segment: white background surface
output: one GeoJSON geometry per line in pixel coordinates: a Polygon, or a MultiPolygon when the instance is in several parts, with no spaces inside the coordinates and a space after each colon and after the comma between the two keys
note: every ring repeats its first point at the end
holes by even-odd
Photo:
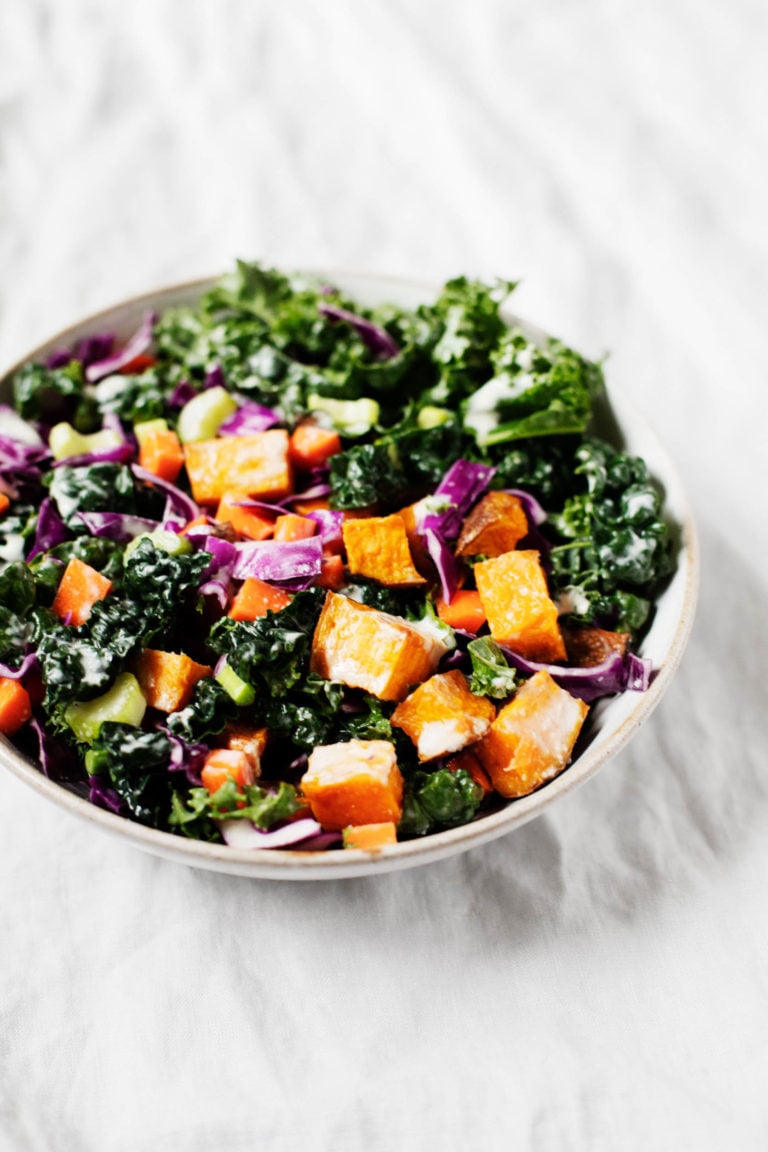
{"type": "Polygon", "coordinates": [[[133,292],[228,267],[236,255],[291,266],[351,267],[440,279],[458,273],[522,277],[517,310],[593,355],[609,350],[608,383],[631,394],[675,456],[699,518],[704,568],[698,623],[676,682],[648,724],[612,766],[533,824],[453,860],[375,879],[292,885],[207,875],[149,857],[89,830],[5,774],[0,782],[0,1147],[15,1152],[195,1152],[212,1149],[419,1150],[761,1150],[768,1147],[768,789],[766,785],[768,382],[766,378],[768,11],[760,1],[478,0],[470,4],[162,0],[3,0],[0,4],[0,360],[4,365],[61,326],[133,292]]]}

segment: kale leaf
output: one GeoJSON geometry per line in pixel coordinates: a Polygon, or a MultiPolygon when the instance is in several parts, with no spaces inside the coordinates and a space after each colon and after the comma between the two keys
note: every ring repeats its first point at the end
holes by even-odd
{"type": "Polygon", "coordinates": [[[102,462],[94,464],[77,466],[63,465],[55,469],[50,486],[50,492],[60,516],[72,533],[85,535],[88,530],[77,514],[82,511],[108,511],[134,514],[138,512],[135,488],[132,473],[126,465],[110,462],[102,462]]]}
{"type": "Polygon", "coordinates": [[[125,723],[107,721],[102,724],[90,750],[86,755],[86,767],[91,774],[108,776],[113,788],[125,803],[133,818],[142,823],[155,827],[166,827],[170,813],[171,797],[171,777],[169,773],[172,747],[170,738],[163,732],[146,732],[125,723]]]}
{"type": "Polygon", "coordinates": [[[431,772],[417,770],[406,780],[402,817],[398,827],[399,834],[404,837],[422,836],[440,829],[453,827],[470,822],[476,814],[483,798],[483,789],[464,769],[450,770],[443,767],[431,772]]]}
{"type": "Polygon", "coordinates": [[[149,616],[163,622],[175,618],[191,594],[197,592],[202,576],[210,564],[210,555],[204,551],[175,555],[171,555],[158,546],[148,537],[144,537],[124,558],[124,572],[123,585],[126,596],[134,598],[149,616]]]}
{"type": "Polygon", "coordinates": [[[85,390],[82,362],[73,360],[64,367],[50,369],[38,364],[27,364],[16,373],[13,379],[14,407],[25,420],[36,420],[51,425],[64,421],[70,422],[79,431],[85,433],[92,431],[99,425],[95,402],[85,390]]]}
{"type": "Polygon", "coordinates": [[[214,678],[207,677],[196,683],[191,702],[183,709],[168,716],[168,727],[172,734],[191,744],[204,740],[209,736],[220,733],[229,721],[234,719],[238,714],[239,709],[227,692],[214,678]]]}
{"type": "Polygon", "coordinates": [[[301,807],[295,787],[283,781],[273,788],[265,788],[256,784],[239,787],[231,778],[212,794],[205,787],[193,787],[184,795],[177,791],[172,794],[172,809],[168,822],[170,828],[192,838],[220,842],[222,837],[214,821],[226,819],[247,819],[265,831],[279,821],[291,818],[301,807]]]}
{"type": "Polygon", "coordinates": [[[470,688],[473,693],[490,697],[494,699],[506,699],[514,692],[516,685],[516,670],[510,667],[500,647],[488,637],[481,637],[468,642],[467,649],[473,665],[470,680],[470,688]]]}

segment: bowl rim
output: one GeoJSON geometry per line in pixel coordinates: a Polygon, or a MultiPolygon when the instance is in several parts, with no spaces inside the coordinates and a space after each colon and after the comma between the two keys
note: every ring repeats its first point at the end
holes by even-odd
{"type": "MultiPolygon", "coordinates": [[[[673,488],[678,506],[674,518],[680,532],[678,567],[672,581],[681,582],[680,606],[661,666],[657,668],[647,690],[637,696],[628,713],[603,742],[593,740],[562,773],[529,795],[509,802],[467,824],[374,850],[348,849],[333,852],[280,849],[258,851],[192,839],[151,828],[99,807],[48,777],[5,738],[0,736],[0,764],[41,795],[100,830],[152,854],[200,868],[259,879],[333,879],[369,875],[425,864],[488,842],[522,826],[588,780],[621,751],[657,706],[678,668],[691,633],[698,595],[700,564],[698,532],[693,513],[676,468],[653,429],[614,384],[607,388],[609,405],[629,417],[653,450],[654,459],[663,463],[663,474],[655,477],[668,489],[673,488]]],[[[161,310],[183,300],[191,303],[220,278],[221,273],[168,284],[127,297],[67,325],[0,370],[0,401],[11,377],[27,363],[39,361],[54,349],[97,330],[99,325],[116,324],[115,316],[149,308],[161,310]]],[[[374,272],[325,268],[317,271],[302,268],[296,275],[321,276],[338,283],[357,282],[381,298],[384,287],[431,297],[441,288],[435,282],[374,272]]],[[[507,320],[521,323],[537,336],[545,331],[504,308],[507,320]]]]}

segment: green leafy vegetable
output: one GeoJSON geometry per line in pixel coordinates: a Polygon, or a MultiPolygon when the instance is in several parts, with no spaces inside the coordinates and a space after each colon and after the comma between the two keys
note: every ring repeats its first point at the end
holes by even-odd
{"type": "Polygon", "coordinates": [[[400,835],[407,837],[423,836],[442,828],[448,828],[466,823],[473,819],[483,798],[483,790],[463,768],[453,771],[442,768],[430,773],[418,769],[407,781],[403,805],[403,813],[398,829],[400,835]]]}
{"type": "Polygon", "coordinates": [[[161,732],[146,732],[124,723],[108,721],[103,723],[86,758],[88,769],[91,774],[108,776],[113,788],[125,803],[133,818],[142,823],[157,827],[166,827],[170,813],[171,795],[169,768],[172,747],[169,737],[161,732]]]}
{"type": "Polygon", "coordinates": [[[473,693],[501,700],[510,696],[515,691],[517,676],[515,669],[510,667],[500,647],[491,638],[481,637],[468,642],[467,648],[472,664],[472,671],[470,679],[470,688],[473,693]]]}

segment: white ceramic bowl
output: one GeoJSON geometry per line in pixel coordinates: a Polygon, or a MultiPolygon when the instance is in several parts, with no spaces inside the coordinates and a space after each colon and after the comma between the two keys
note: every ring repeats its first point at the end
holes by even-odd
{"type": "MultiPolygon", "coordinates": [[[[683,653],[693,621],[698,583],[698,553],[695,528],[687,501],[673,464],[648,426],[616,392],[610,392],[610,402],[598,416],[606,430],[618,428],[624,449],[645,459],[664,492],[664,513],[681,528],[681,545],[677,570],[658,602],[656,614],[641,649],[657,671],[648,691],[603,699],[592,706],[588,743],[565,771],[542,788],[464,826],[370,852],[359,850],[312,852],[293,850],[248,850],[201,842],[148,828],[89,803],[48,778],[0,736],[0,763],[45,797],[99,829],[154,854],[188,865],[237,875],[274,879],[331,879],[365,875],[423,864],[475,847],[507,833],[534,818],[568,792],[587,781],[622,748],[651,713],[669,685],[683,653]]],[[[51,338],[0,377],[0,402],[10,401],[10,376],[26,361],[41,361],[54,349],[69,346],[85,336],[108,329],[124,339],[134,332],[144,311],[194,303],[215,280],[206,279],[151,292],[95,314],[51,338]]],[[[389,302],[411,308],[435,296],[435,287],[401,279],[354,273],[324,273],[330,280],[363,304],[389,302]]],[[[541,334],[526,324],[533,335],[541,334]]]]}

